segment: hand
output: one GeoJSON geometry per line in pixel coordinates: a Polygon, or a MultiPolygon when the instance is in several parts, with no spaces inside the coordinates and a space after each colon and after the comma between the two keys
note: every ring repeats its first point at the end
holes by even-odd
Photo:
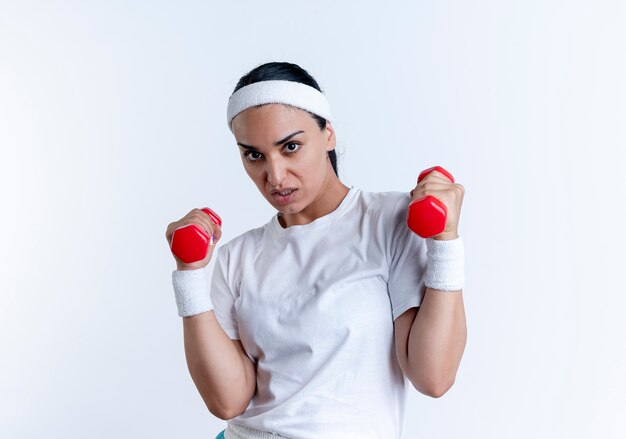
{"type": "MultiPolygon", "coordinates": [[[[178,270],[188,270],[206,267],[211,259],[216,244],[221,238],[222,234],[221,225],[214,222],[210,215],[205,212],[201,209],[192,209],[192,210],[179,220],[171,223],[167,226],[166,234],[165,234],[167,242],[171,247],[172,237],[176,229],[190,225],[194,225],[205,231],[208,237],[212,235],[214,239],[213,243],[208,246],[206,256],[202,260],[191,263],[186,263],[181,260],[172,252],[173,257],[175,258],[178,270]]],[[[215,216],[215,212],[209,209],[215,216]]]]}
{"type": "Polygon", "coordinates": [[[433,196],[445,204],[447,209],[446,224],[443,232],[431,238],[438,240],[450,240],[458,238],[458,226],[461,208],[465,190],[461,184],[455,183],[439,171],[433,170],[421,180],[411,192],[411,196],[412,200],[419,199],[429,195],[433,196]]]}

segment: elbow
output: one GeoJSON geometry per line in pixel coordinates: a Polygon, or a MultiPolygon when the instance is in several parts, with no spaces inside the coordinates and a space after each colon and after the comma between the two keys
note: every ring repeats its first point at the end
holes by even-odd
{"type": "Polygon", "coordinates": [[[207,408],[211,414],[221,420],[227,421],[241,414],[246,408],[242,409],[234,407],[230,401],[226,402],[222,400],[217,400],[209,398],[206,394],[201,394],[207,408]]]}
{"type": "Polygon", "coordinates": [[[451,385],[439,386],[430,388],[426,395],[431,397],[434,398],[439,398],[448,392],[448,390],[452,387],[452,383],[451,385]]]}
{"type": "Polygon", "coordinates": [[[219,408],[214,407],[210,408],[208,407],[211,414],[220,419],[226,421],[231,419],[242,414],[244,410],[236,409],[226,409],[221,407],[219,408]]]}
{"type": "Polygon", "coordinates": [[[446,394],[451,387],[453,386],[455,379],[453,378],[447,381],[442,380],[436,381],[438,380],[421,380],[423,381],[411,380],[411,381],[415,389],[419,392],[427,396],[434,398],[439,398],[446,394]]]}
{"type": "Polygon", "coordinates": [[[240,410],[234,410],[228,411],[224,410],[219,413],[213,413],[215,416],[222,420],[226,421],[240,415],[243,412],[240,410]]]}

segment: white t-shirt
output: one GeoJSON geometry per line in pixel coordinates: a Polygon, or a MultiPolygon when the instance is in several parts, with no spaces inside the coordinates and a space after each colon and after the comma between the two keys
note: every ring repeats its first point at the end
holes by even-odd
{"type": "Polygon", "coordinates": [[[393,320],[409,308],[419,306],[426,290],[424,283],[427,262],[425,240],[412,232],[406,224],[408,204],[411,200],[408,192],[366,192],[352,186],[336,210],[305,225],[281,226],[276,215],[265,225],[248,231],[218,246],[210,293],[216,318],[231,339],[239,339],[257,368],[257,390],[245,411],[227,422],[299,439],[339,438],[343,439],[400,438],[403,430],[406,390],[412,385],[403,374],[395,355],[393,320]]]}

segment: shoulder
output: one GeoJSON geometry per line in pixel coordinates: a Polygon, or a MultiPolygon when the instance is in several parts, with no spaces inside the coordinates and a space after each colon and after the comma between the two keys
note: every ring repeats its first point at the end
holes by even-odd
{"type": "Polygon", "coordinates": [[[221,242],[217,244],[220,253],[223,253],[231,255],[235,255],[243,251],[251,245],[257,245],[261,240],[264,234],[267,224],[245,231],[225,242],[221,242]]]}
{"type": "Polygon", "coordinates": [[[257,227],[235,236],[229,240],[224,242],[220,240],[216,245],[214,256],[216,267],[219,266],[232,289],[236,292],[239,291],[240,286],[246,259],[254,256],[263,247],[257,244],[258,238],[263,232],[263,227],[257,227]]]}
{"type": "Polygon", "coordinates": [[[391,221],[401,213],[405,211],[411,199],[409,192],[395,191],[373,192],[365,191],[361,191],[361,202],[363,206],[368,212],[377,216],[382,220],[391,221]]]}

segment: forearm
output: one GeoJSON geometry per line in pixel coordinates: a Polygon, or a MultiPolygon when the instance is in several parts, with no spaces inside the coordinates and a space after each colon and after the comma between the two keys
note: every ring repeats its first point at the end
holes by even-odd
{"type": "Polygon", "coordinates": [[[423,393],[438,396],[443,394],[453,385],[466,343],[466,321],[462,294],[462,290],[452,291],[441,291],[426,287],[426,292],[410,330],[408,344],[408,360],[412,381],[415,387],[423,393]]]}
{"type": "Polygon", "coordinates": [[[241,412],[246,407],[252,396],[249,390],[252,384],[247,382],[244,360],[232,341],[219,324],[212,310],[188,317],[183,317],[185,355],[189,371],[195,384],[210,412],[223,419],[227,419],[241,412]]]}

